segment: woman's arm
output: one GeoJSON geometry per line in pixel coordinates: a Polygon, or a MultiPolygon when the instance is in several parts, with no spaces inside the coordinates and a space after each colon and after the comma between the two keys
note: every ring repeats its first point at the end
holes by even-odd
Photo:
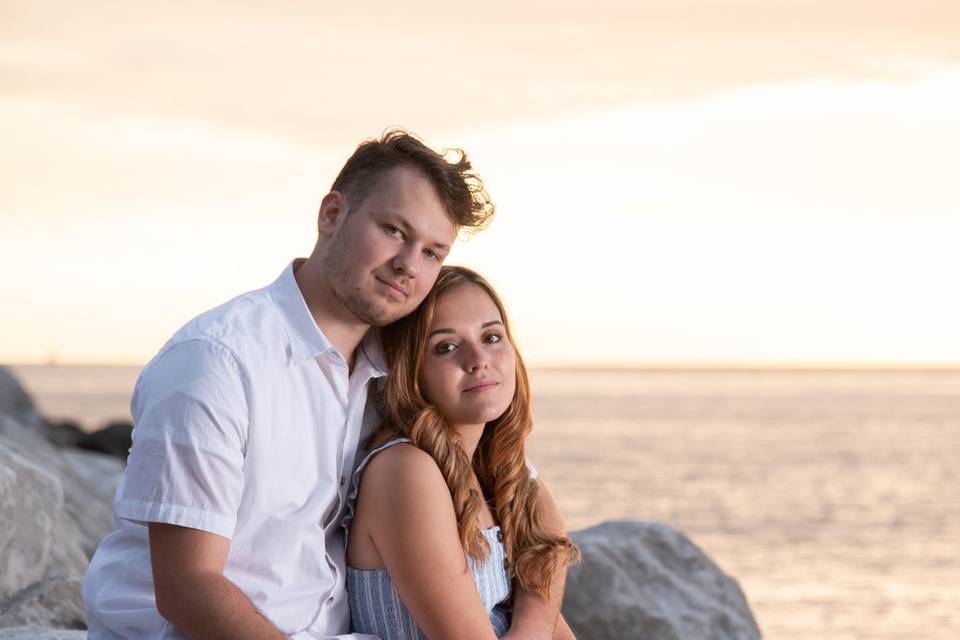
{"type": "MultiPolygon", "coordinates": [[[[549,640],[559,638],[573,637],[566,624],[559,615],[566,578],[566,570],[557,573],[550,584],[548,600],[534,592],[519,586],[515,590],[513,615],[511,629],[506,637],[510,640],[549,640]]],[[[545,529],[556,534],[566,534],[566,525],[558,506],[544,484],[542,478],[538,478],[539,487],[537,505],[541,521],[545,529]]]]}
{"type": "Polygon", "coordinates": [[[374,458],[365,470],[358,500],[358,509],[362,508],[367,516],[367,530],[402,600],[425,635],[432,640],[496,640],[496,636],[473,580],[460,542],[455,513],[449,489],[435,461],[426,453],[412,445],[401,444],[390,448],[374,458]]]}

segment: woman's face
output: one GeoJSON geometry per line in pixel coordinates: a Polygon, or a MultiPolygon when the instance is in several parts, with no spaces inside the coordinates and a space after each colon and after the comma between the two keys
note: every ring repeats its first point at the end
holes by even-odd
{"type": "Polygon", "coordinates": [[[427,400],[435,405],[451,426],[480,425],[500,417],[509,406],[514,394],[516,383],[514,348],[507,338],[501,315],[496,305],[483,288],[474,284],[465,284],[443,294],[437,300],[428,334],[420,377],[421,387],[427,400]]]}

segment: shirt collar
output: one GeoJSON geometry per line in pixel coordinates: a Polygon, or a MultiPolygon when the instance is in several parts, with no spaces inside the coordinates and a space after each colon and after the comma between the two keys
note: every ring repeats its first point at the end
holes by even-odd
{"type": "Polygon", "coordinates": [[[388,369],[386,362],[381,340],[380,331],[379,327],[372,327],[367,333],[359,345],[358,358],[363,357],[369,364],[372,370],[371,377],[382,377],[387,375],[388,369]]]}
{"type": "MultiPolygon", "coordinates": [[[[294,276],[294,269],[304,262],[303,257],[292,261],[270,287],[270,295],[284,317],[290,348],[289,356],[294,363],[299,364],[329,353],[339,354],[315,321],[305,301],[294,276]]],[[[357,358],[367,360],[372,368],[371,377],[381,377],[387,375],[387,368],[381,342],[379,329],[371,327],[358,347],[357,358]]]]}

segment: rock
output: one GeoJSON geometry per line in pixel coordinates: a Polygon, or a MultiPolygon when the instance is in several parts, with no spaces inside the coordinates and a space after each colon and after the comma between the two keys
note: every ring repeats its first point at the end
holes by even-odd
{"type": "Polygon", "coordinates": [[[115,457],[86,451],[56,448],[46,437],[46,425],[38,416],[28,396],[10,374],[0,366],[0,627],[17,626],[12,630],[0,629],[0,638],[85,638],[82,632],[61,632],[53,627],[83,628],[85,624],[80,585],[90,557],[101,539],[114,528],[112,498],[123,472],[123,461],[115,457]]]}
{"type": "Polygon", "coordinates": [[[31,625],[61,629],[86,629],[85,613],[80,592],[82,580],[78,577],[61,577],[49,578],[31,586],[8,599],[0,608],[0,628],[27,625],[31,625]]]}
{"type": "Polygon", "coordinates": [[[88,637],[86,631],[44,628],[36,626],[21,626],[17,627],[0,629],[0,640],[84,640],[88,637]]]}
{"type": "Polygon", "coordinates": [[[85,434],[77,441],[76,446],[85,449],[109,454],[120,458],[125,461],[132,443],[132,434],[133,425],[129,422],[114,422],[95,432],[85,434]]]}
{"type": "Polygon", "coordinates": [[[58,468],[59,475],[64,488],[64,509],[74,536],[87,557],[91,557],[100,541],[115,528],[113,498],[122,477],[124,462],[112,456],[80,450],[64,450],[58,468]]]}
{"type": "Polygon", "coordinates": [[[44,577],[51,557],[51,549],[56,533],[62,522],[63,496],[62,487],[55,476],[18,455],[0,443],[0,521],[3,525],[0,529],[0,608],[6,598],[39,581],[44,577]]]}
{"type": "Polygon", "coordinates": [[[7,368],[0,366],[0,415],[8,415],[20,424],[39,430],[43,427],[43,421],[36,409],[34,403],[15,377],[7,368]]]}
{"type": "Polygon", "coordinates": [[[84,432],[76,422],[69,420],[63,420],[56,422],[46,421],[46,427],[45,434],[48,440],[56,446],[63,448],[76,446],[80,439],[84,436],[84,432]]]}
{"type": "Polygon", "coordinates": [[[663,524],[628,521],[608,522],[571,534],[581,550],[583,562],[569,569],[563,606],[563,614],[579,640],[620,640],[628,638],[643,640],[759,640],[761,635],[744,595],[736,581],[726,575],[683,534],[663,524]]]}

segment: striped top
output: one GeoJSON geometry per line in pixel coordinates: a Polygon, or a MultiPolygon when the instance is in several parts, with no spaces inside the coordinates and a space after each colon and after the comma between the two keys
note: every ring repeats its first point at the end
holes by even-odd
{"type": "MultiPolygon", "coordinates": [[[[351,632],[378,635],[383,640],[427,640],[399,596],[386,569],[360,570],[347,566],[346,578],[349,604],[351,612],[351,632]]],[[[482,531],[490,550],[486,560],[477,563],[467,555],[467,560],[473,579],[497,636],[502,637],[509,629],[509,613],[502,603],[510,594],[510,575],[505,566],[505,550],[501,541],[500,526],[495,526],[482,531]]],[[[349,523],[354,515],[361,474],[368,462],[379,452],[398,443],[410,442],[409,438],[397,438],[386,443],[370,452],[355,470],[342,525],[349,531],[349,523]]]]}

